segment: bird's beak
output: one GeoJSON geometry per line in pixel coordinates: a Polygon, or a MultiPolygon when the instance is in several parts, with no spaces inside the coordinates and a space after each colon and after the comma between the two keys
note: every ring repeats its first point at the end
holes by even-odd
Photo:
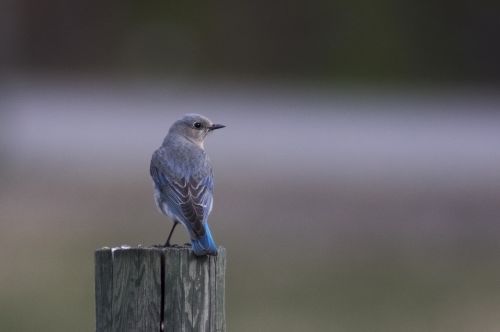
{"type": "Polygon", "coordinates": [[[225,125],[219,124],[214,124],[208,128],[210,129],[208,130],[212,131],[218,129],[220,129],[226,127],[225,125]]]}

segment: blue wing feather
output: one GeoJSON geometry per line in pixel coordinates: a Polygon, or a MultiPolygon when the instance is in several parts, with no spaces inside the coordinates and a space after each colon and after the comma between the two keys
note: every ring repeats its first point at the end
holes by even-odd
{"type": "MultiPolygon", "coordinates": [[[[211,167],[205,172],[189,176],[176,176],[174,168],[168,166],[168,161],[163,158],[159,158],[155,153],[151,163],[150,172],[156,188],[159,193],[159,207],[162,211],[185,225],[191,236],[192,240],[202,239],[206,234],[211,238],[210,230],[205,226],[213,204],[213,177],[211,167]],[[166,205],[166,212],[163,205],[166,205]]],[[[214,240],[204,242],[210,243],[214,240]]]]}

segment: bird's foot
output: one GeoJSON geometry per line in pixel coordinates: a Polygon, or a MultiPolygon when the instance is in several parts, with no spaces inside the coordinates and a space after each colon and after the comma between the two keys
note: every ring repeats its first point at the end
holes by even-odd
{"type": "Polygon", "coordinates": [[[152,246],[155,248],[162,248],[166,247],[162,244],[156,244],[152,246]]]}
{"type": "Polygon", "coordinates": [[[175,248],[180,246],[176,244],[166,243],[164,244],[157,244],[153,245],[153,247],[158,248],[173,248],[171,247],[175,248]]]}
{"type": "Polygon", "coordinates": [[[164,244],[156,244],[152,246],[155,248],[177,248],[186,247],[190,247],[192,246],[191,243],[185,243],[182,245],[166,243],[164,244]]]}

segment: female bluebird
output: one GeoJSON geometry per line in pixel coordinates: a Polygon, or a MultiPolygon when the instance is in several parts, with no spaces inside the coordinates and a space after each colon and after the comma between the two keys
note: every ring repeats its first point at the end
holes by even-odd
{"type": "Polygon", "coordinates": [[[217,247],[214,241],[207,221],[213,205],[213,187],[214,187],[212,166],[204,149],[204,140],[210,131],[225,127],[224,125],[214,124],[207,118],[197,114],[188,114],[172,125],[160,148],[155,151],[152,157],[150,168],[150,173],[154,183],[154,197],[157,205],[161,212],[172,219],[173,224],[164,247],[170,246],[170,239],[177,224],[180,223],[185,226],[190,236],[193,250],[196,255],[217,255],[217,247]]]}

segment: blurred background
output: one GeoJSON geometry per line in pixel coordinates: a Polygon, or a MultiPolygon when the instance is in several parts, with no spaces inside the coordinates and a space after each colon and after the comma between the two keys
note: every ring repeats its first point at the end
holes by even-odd
{"type": "MultiPolygon", "coordinates": [[[[189,112],[201,113],[228,127],[210,136],[206,145],[216,171],[215,206],[210,220],[217,242],[228,249],[227,294],[227,324],[230,331],[500,331],[500,93],[500,4],[474,1],[342,1],[247,1],[177,2],[2,0],[0,6],[0,331],[90,331],[94,329],[93,253],[96,247],[163,243],[172,224],[155,210],[149,173],[149,159],[174,120],[189,112]]],[[[183,244],[188,237],[179,229],[174,240],[183,244]]]]}

